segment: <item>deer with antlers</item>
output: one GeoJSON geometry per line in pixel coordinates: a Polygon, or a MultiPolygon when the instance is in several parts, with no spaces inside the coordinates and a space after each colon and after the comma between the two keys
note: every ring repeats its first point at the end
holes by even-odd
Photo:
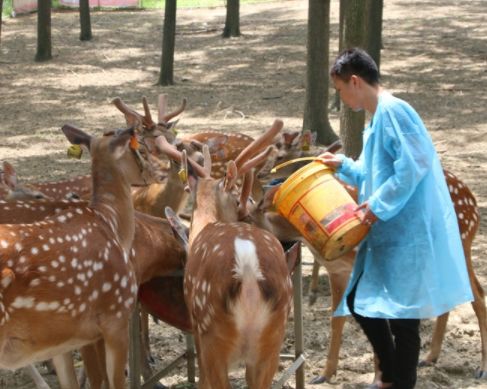
{"type": "MultiPolygon", "coordinates": [[[[124,369],[127,355],[128,331],[128,319],[135,302],[138,285],[159,272],[165,273],[167,269],[161,269],[160,258],[154,263],[142,258],[136,263],[130,261],[135,230],[134,213],[130,193],[130,184],[147,184],[153,173],[144,156],[148,150],[139,149],[132,130],[108,134],[102,138],[94,139],[79,130],[66,125],[63,130],[68,138],[74,143],[87,145],[92,153],[93,197],[89,206],[81,206],[60,212],[54,216],[32,224],[2,224],[0,259],[1,272],[0,367],[16,368],[37,360],[64,355],[69,350],[103,339],[106,356],[106,364],[110,388],[124,388],[124,369]]],[[[74,387],[67,383],[63,388],[74,387]]]]}
{"type": "MultiPolygon", "coordinates": [[[[211,166],[207,165],[210,158],[205,158],[205,166],[202,170],[198,165],[192,165],[200,178],[190,181],[195,200],[189,236],[189,251],[184,280],[185,298],[190,313],[200,369],[199,388],[229,388],[228,373],[233,364],[242,361],[246,366],[246,380],[250,388],[269,388],[278,365],[279,352],[284,336],[286,322],[292,297],[292,287],[282,245],[272,234],[251,225],[239,222],[239,205],[232,188],[238,175],[242,175],[261,161],[266,155],[250,158],[266,146],[282,127],[282,121],[276,121],[271,129],[242,152],[236,160],[230,163],[225,180],[210,178],[211,166]]],[[[157,147],[171,157],[181,159],[181,154],[161,138],[157,138],[157,147]]]]}

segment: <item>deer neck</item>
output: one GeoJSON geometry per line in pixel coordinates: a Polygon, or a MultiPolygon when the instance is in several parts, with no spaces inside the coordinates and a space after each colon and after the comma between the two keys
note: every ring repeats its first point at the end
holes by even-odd
{"type": "Polygon", "coordinates": [[[131,195],[131,186],[123,174],[119,170],[111,171],[108,169],[93,169],[92,173],[93,181],[93,190],[91,206],[103,219],[113,231],[126,255],[128,255],[132,246],[135,231],[134,212],[131,195]]]}
{"type": "Polygon", "coordinates": [[[196,204],[193,212],[190,229],[189,240],[189,245],[191,245],[194,240],[199,234],[208,224],[215,223],[219,220],[218,217],[218,213],[216,207],[214,203],[199,206],[196,204]]]}
{"type": "Polygon", "coordinates": [[[224,193],[217,182],[213,181],[208,184],[204,182],[198,184],[192,217],[189,238],[190,246],[194,238],[209,224],[218,222],[227,223],[238,221],[236,206],[230,201],[226,201],[229,194],[224,193]]]}

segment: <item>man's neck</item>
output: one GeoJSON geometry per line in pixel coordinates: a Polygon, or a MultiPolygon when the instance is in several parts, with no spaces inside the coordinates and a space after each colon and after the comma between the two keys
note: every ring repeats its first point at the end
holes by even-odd
{"type": "Polygon", "coordinates": [[[378,84],[376,85],[367,85],[365,91],[364,105],[364,109],[373,115],[375,113],[378,103],[379,99],[379,95],[383,92],[383,88],[378,84]]]}

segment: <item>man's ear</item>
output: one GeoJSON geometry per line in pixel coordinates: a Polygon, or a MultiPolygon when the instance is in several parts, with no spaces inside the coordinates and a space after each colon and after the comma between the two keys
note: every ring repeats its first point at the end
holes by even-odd
{"type": "Polygon", "coordinates": [[[351,83],[352,81],[353,86],[358,86],[360,83],[360,78],[358,76],[354,75],[353,74],[350,78],[351,83]]]}

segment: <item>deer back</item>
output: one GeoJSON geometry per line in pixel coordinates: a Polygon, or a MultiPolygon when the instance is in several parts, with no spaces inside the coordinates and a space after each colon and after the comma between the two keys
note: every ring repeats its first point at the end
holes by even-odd
{"type": "Polygon", "coordinates": [[[0,198],[8,201],[17,200],[61,200],[71,198],[80,198],[87,199],[90,197],[92,188],[92,179],[90,175],[79,176],[64,180],[56,181],[52,181],[24,184],[20,184],[17,178],[17,174],[13,166],[5,161],[3,165],[3,170],[0,175],[0,198]]]}
{"type": "MultiPolygon", "coordinates": [[[[185,295],[194,325],[199,333],[205,333],[225,319],[233,332],[236,330],[235,325],[241,329],[257,320],[256,327],[262,326],[266,323],[278,307],[287,307],[284,311],[280,310],[280,315],[288,311],[292,293],[288,269],[282,247],[275,237],[268,232],[245,223],[217,223],[208,224],[199,234],[191,246],[185,271],[185,295]]],[[[258,328],[254,332],[248,333],[248,338],[240,341],[253,342],[252,336],[259,333],[258,328]]]]}
{"type": "Polygon", "coordinates": [[[466,184],[461,181],[458,177],[448,170],[444,170],[445,177],[456,214],[461,236],[462,242],[466,256],[470,256],[470,250],[472,242],[480,225],[480,214],[475,197],[466,184]]]}

